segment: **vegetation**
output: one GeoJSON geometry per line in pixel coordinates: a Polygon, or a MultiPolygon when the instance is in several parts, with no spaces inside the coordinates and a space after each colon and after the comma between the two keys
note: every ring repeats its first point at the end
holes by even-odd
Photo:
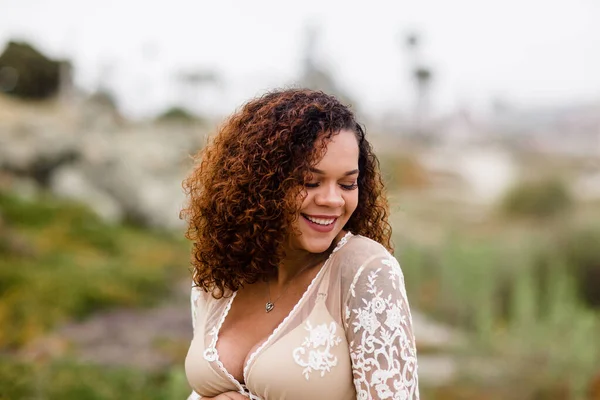
{"type": "MultiPolygon", "coordinates": [[[[523,394],[523,399],[540,398],[554,399],[585,398],[592,382],[600,376],[600,343],[597,338],[600,327],[600,315],[596,301],[598,294],[598,240],[597,229],[564,228],[558,232],[529,232],[529,242],[516,244],[501,235],[486,236],[452,232],[439,246],[427,247],[406,243],[400,251],[412,306],[465,331],[471,348],[463,349],[465,357],[485,357],[487,365],[498,369],[498,381],[511,382],[513,390],[523,394]]],[[[480,398],[490,390],[475,378],[464,390],[482,389],[460,398],[480,398]]],[[[511,393],[497,389],[495,398],[512,397],[511,393]]],[[[466,378],[479,372],[466,372],[466,378]]],[[[434,398],[446,398],[439,393],[434,398]]]]}
{"type": "MultiPolygon", "coordinates": [[[[595,399],[600,398],[600,344],[597,338],[600,330],[600,210],[594,203],[577,203],[565,181],[547,177],[548,170],[540,168],[530,172],[528,180],[513,187],[504,197],[498,213],[488,207],[441,200],[429,191],[432,184],[419,185],[414,182],[429,182],[426,171],[414,168],[405,157],[382,159],[384,175],[394,197],[399,199],[400,211],[393,222],[398,256],[405,275],[411,306],[459,330],[465,339],[456,343],[449,349],[419,348],[420,354],[451,354],[459,368],[459,377],[452,382],[436,387],[422,386],[422,397],[432,399],[595,399]]],[[[552,176],[563,176],[555,169],[552,176]]]]}
{"type": "Polygon", "coordinates": [[[0,358],[0,400],[41,398],[52,400],[112,400],[117,399],[140,400],[179,400],[187,398],[189,392],[182,368],[151,373],[127,368],[109,368],[82,364],[72,360],[63,360],[40,363],[29,363],[0,358]]]}
{"type": "Polygon", "coordinates": [[[406,156],[392,156],[387,154],[379,157],[384,180],[387,187],[421,189],[431,184],[430,179],[424,167],[419,162],[416,157],[406,156]]]}
{"type": "Polygon", "coordinates": [[[544,180],[531,182],[522,182],[509,191],[503,201],[503,209],[508,215],[541,218],[546,218],[556,216],[562,214],[573,207],[573,199],[567,188],[561,181],[554,179],[548,179],[544,180]]]}
{"type": "MultiPolygon", "coordinates": [[[[394,221],[397,251],[406,279],[411,306],[459,329],[466,337],[466,346],[451,349],[462,371],[457,381],[438,387],[421,386],[423,399],[596,399],[600,393],[600,343],[597,339],[600,328],[599,290],[600,284],[600,223],[600,210],[575,203],[566,189],[555,182],[517,187],[507,195],[500,214],[490,214],[470,220],[451,214],[460,211],[458,205],[436,208],[426,194],[429,177],[409,158],[381,160],[392,190],[402,186],[402,194],[412,190],[413,196],[402,196],[402,210],[411,217],[406,226],[394,221]],[[425,233],[426,241],[418,236],[428,229],[428,223],[437,231],[425,233]],[[416,219],[421,230],[410,229],[416,219]],[[485,368],[471,366],[478,360],[485,368]]],[[[187,273],[187,244],[164,233],[143,231],[133,227],[107,225],[82,206],[47,197],[28,201],[0,192],[0,327],[0,399],[37,398],[69,400],[104,399],[184,399],[188,394],[181,354],[174,368],[149,371],[84,364],[74,358],[24,359],[8,355],[65,320],[84,318],[97,310],[110,307],[151,305],[164,298],[173,282],[187,273]]],[[[418,349],[426,354],[437,349],[418,349]]]]}
{"type": "Polygon", "coordinates": [[[111,226],[101,221],[97,216],[81,205],[62,202],[47,196],[34,201],[27,201],[6,193],[0,193],[0,327],[0,349],[18,348],[63,322],[73,318],[82,318],[97,310],[118,306],[147,306],[157,303],[169,291],[173,281],[186,273],[187,253],[186,244],[166,234],[145,232],[129,226],[111,226]]]}
{"type": "Polygon", "coordinates": [[[166,110],[162,113],[156,118],[157,122],[175,122],[187,124],[187,123],[202,122],[202,118],[193,114],[193,113],[182,107],[175,106],[166,110]]]}
{"type": "Polygon", "coordinates": [[[83,206],[46,196],[32,201],[25,200],[10,194],[0,192],[0,327],[0,380],[0,400],[36,398],[70,400],[83,399],[181,399],[190,394],[180,362],[177,368],[149,373],[131,368],[113,368],[83,364],[69,359],[24,360],[11,354],[61,323],[73,319],[81,319],[98,310],[119,306],[149,306],[157,303],[167,295],[176,280],[187,274],[187,244],[165,233],[145,232],[133,227],[108,225],[83,206]]]}
{"type": "Polygon", "coordinates": [[[49,59],[30,44],[25,42],[21,42],[9,41],[6,47],[0,55],[0,91],[4,91],[10,95],[21,98],[39,100],[48,98],[57,94],[61,83],[61,78],[65,80],[64,72],[68,70],[70,73],[70,64],[66,61],[58,61],[49,59]]]}

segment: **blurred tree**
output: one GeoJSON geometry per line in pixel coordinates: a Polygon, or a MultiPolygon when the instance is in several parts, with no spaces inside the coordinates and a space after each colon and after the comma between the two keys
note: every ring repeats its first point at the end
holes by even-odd
{"type": "Polygon", "coordinates": [[[208,88],[210,86],[221,84],[221,78],[216,72],[198,67],[186,70],[182,70],[175,74],[175,79],[178,85],[178,93],[180,97],[179,101],[181,105],[181,109],[185,108],[191,110],[197,109],[200,103],[200,97],[204,89],[208,88]]]}
{"type": "Polygon", "coordinates": [[[429,98],[433,73],[431,69],[425,66],[422,60],[421,49],[421,39],[417,33],[408,33],[405,38],[405,46],[410,64],[411,78],[415,84],[416,94],[413,127],[415,134],[420,135],[424,134],[426,124],[429,117],[429,98]]]}
{"type": "Polygon", "coordinates": [[[318,29],[315,25],[308,25],[305,30],[304,45],[300,78],[298,83],[302,87],[316,90],[320,90],[326,93],[334,95],[340,99],[343,103],[352,105],[354,110],[357,111],[357,105],[349,94],[336,82],[331,73],[319,60],[318,49],[320,38],[320,33],[318,29]]]}
{"type": "Polygon", "coordinates": [[[529,217],[542,219],[546,219],[558,216],[573,208],[574,201],[567,185],[555,178],[549,178],[534,182],[521,182],[517,184],[506,193],[500,206],[506,215],[518,217],[529,217]]]}
{"type": "Polygon", "coordinates": [[[9,66],[0,67],[0,92],[10,92],[14,90],[18,81],[18,71],[14,68],[9,66]]]}
{"type": "Polygon", "coordinates": [[[47,57],[28,43],[10,41],[0,57],[0,89],[10,95],[26,99],[43,99],[57,95],[65,83],[64,80],[69,80],[71,67],[68,61],[53,60],[47,57]]]}
{"type": "Polygon", "coordinates": [[[203,122],[203,119],[195,115],[187,109],[181,107],[175,106],[169,108],[159,115],[156,119],[157,122],[173,122],[186,124],[189,123],[199,122],[203,122]]]}

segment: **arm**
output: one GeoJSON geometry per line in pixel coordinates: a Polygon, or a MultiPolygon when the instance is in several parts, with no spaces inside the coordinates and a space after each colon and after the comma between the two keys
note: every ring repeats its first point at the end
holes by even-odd
{"type": "MultiPolygon", "coordinates": [[[[203,398],[199,395],[194,391],[192,391],[192,392],[187,399],[188,400],[198,400],[203,398]]],[[[204,398],[205,400],[209,400],[205,398],[204,398]]]]}
{"type": "MultiPolygon", "coordinates": [[[[194,391],[188,396],[187,400],[247,400],[247,397],[237,392],[232,391],[220,394],[215,397],[203,397],[194,391]]],[[[191,307],[191,311],[192,323],[193,331],[195,331],[196,323],[197,301],[200,294],[199,290],[195,287],[192,287],[190,299],[191,307]]]]}
{"type": "Polygon", "coordinates": [[[214,397],[207,398],[207,397],[202,398],[202,399],[207,400],[246,400],[249,398],[245,396],[238,392],[230,391],[232,392],[227,392],[214,397]]]}
{"type": "MultiPolygon", "coordinates": [[[[198,298],[198,294],[199,294],[195,286],[192,286],[190,298],[191,308],[191,315],[193,332],[195,332],[196,314],[196,310],[197,306],[196,303],[198,298]]],[[[192,391],[192,393],[188,396],[187,400],[198,400],[202,399],[202,397],[194,391],[192,391]]],[[[205,398],[204,398],[206,400],[210,400],[205,398]]]]}
{"type": "Polygon", "coordinates": [[[416,349],[410,310],[406,294],[403,275],[397,260],[388,253],[371,258],[358,268],[346,297],[345,314],[345,327],[350,349],[354,381],[358,399],[392,399],[419,400],[416,349]]]}

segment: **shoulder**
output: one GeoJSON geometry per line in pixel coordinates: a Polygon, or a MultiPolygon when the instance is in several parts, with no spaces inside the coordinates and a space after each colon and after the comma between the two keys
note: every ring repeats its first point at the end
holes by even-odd
{"type": "Polygon", "coordinates": [[[391,276],[398,277],[402,275],[398,261],[383,245],[369,238],[359,235],[355,235],[350,237],[344,245],[337,251],[335,263],[340,269],[342,281],[342,286],[347,288],[362,275],[381,276],[391,276]]]}
{"type": "Polygon", "coordinates": [[[336,263],[343,264],[344,269],[351,269],[355,271],[362,266],[369,264],[375,259],[388,259],[393,257],[383,245],[367,237],[359,235],[352,235],[347,239],[346,243],[337,250],[336,255],[336,263]]]}
{"type": "Polygon", "coordinates": [[[193,284],[192,283],[190,299],[192,311],[195,312],[195,310],[203,304],[205,303],[206,296],[206,292],[205,292],[198,287],[193,284]]]}
{"type": "Polygon", "coordinates": [[[215,300],[212,293],[204,290],[193,283],[191,289],[191,295],[190,299],[193,307],[205,306],[215,300]]]}

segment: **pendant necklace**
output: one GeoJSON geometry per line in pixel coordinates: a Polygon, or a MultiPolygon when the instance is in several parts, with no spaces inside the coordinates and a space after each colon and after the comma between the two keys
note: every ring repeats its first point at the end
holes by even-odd
{"type": "Polygon", "coordinates": [[[313,263],[309,263],[308,265],[301,269],[285,284],[284,288],[279,295],[275,300],[271,300],[270,287],[269,283],[267,280],[268,296],[268,300],[266,304],[265,305],[265,310],[267,314],[273,310],[275,306],[275,302],[277,301],[284,295],[293,279],[294,279],[311,266],[316,265],[313,263]]]}

